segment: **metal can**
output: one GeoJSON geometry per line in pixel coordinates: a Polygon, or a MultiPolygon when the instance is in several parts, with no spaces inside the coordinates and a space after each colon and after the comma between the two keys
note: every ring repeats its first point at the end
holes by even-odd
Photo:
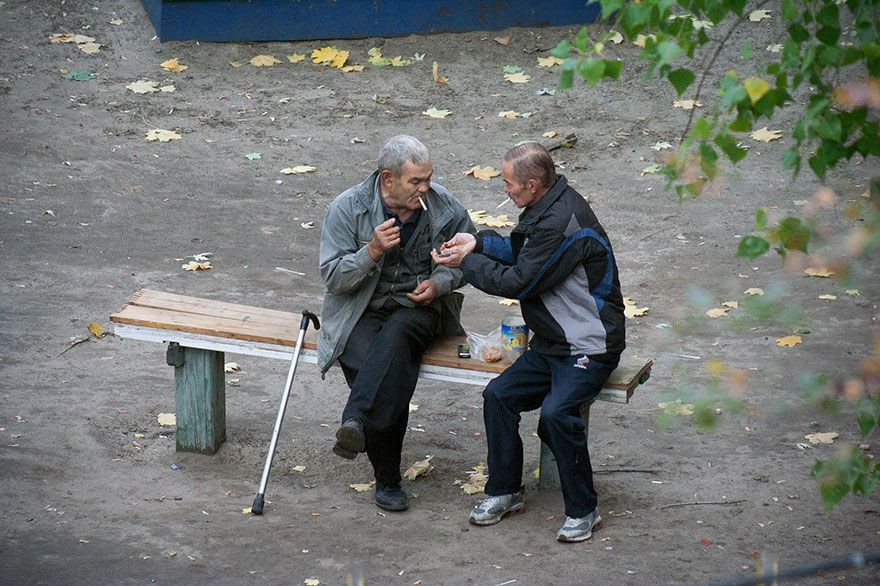
{"type": "Polygon", "coordinates": [[[529,331],[523,319],[519,316],[508,316],[502,321],[501,328],[501,340],[503,357],[507,360],[513,361],[525,352],[528,345],[529,331]]]}

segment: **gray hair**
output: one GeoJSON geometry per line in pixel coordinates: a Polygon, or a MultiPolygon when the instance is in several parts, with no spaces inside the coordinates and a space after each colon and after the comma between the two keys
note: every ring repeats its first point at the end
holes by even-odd
{"type": "Polygon", "coordinates": [[[511,170],[515,178],[521,183],[525,183],[530,179],[536,179],[541,186],[549,188],[556,182],[557,178],[554,163],[550,154],[542,144],[534,142],[524,142],[514,147],[507,152],[503,160],[511,164],[511,170]]]}
{"type": "Polygon", "coordinates": [[[430,154],[424,144],[412,136],[406,135],[397,135],[387,140],[380,150],[378,161],[378,171],[388,170],[396,177],[400,177],[405,163],[410,162],[417,165],[421,165],[431,162],[430,154]]]}

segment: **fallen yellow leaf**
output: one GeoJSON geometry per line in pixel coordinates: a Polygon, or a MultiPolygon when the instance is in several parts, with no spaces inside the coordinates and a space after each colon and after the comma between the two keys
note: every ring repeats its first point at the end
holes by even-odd
{"type": "Polygon", "coordinates": [[[771,18],[770,10],[755,10],[749,13],[749,20],[752,22],[759,22],[762,20],[771,18]]]}
{"type": "Polygon", "coordinates": [[[347,65],[349,66],[345,66],[341,67],[341,71],[346,72],[344,73],[357,72],[361,72],[363,71],[365,66],[363,65],[347,65]]]}
{"type": "Polygon", "coordinates": [[[804,273],[810,276],[824,278],[830,277],[834,275],[832,271],[825,267],[811,267],[804,270],[804,273]]]}
{"type": "Polygon", "coordinates": [[[228,362],[224,364],[224,373],[230,373],[239,372],[241,369],[240,365],[236,362],[228,362]]]}
{"type": "Polygon", "coordinates": [[[413,464],[404,472],[403,476],[412,481],[421,476],[425,475],[435,468],[430,463],[433,456],[428,455],[425,460],[418,461],[413,464]]]}
{"type": "Polygon", "coordinates": [[[498,113],[498,117],[509,119],[515,119],[520,116],[520,113],[515,111],[502,111],[498,113]]]}
{"type": "Polygon", "coordinates": [[[519,305],[519,301],[514,299],[503,299],[499,301],[500,306],[501,305],[508,306],[519,305]]]}
{"type": "Polygon", "coordinates": [[[504,77],[505,80],[511,83],[526,83],[531,79],[528,75],[523,72],[516,73],[510,74],[505,74],[504,77]]]}
{"type": "Polygon", "coordinates": [[[779,139],[782,136],[781,131],[773,130],[769,130],[766,126],[751,133],[750,136],[753,140],[764,142],[768,142],[779,139]]]}
{"type": "Polygon", "coordinates": [[[792,347],[801,344],[802,340],[801,336],[793,335],[777,339],[776,342],[777,345],[783,347],[792,347]]]}
{"type": "Polygon", "coordinates": [[[177,132],[161,129],[154,129],[147,132],[145,136],[147,141],[169,142],[171,140],[177,140],[183,138],[177,132]]]}
{"type": "Polygon", "coordinates": [[[537,62],[538,66],[547,68],[562,64],[564,60],[554,56],[549,56],[547,57],[538,57],[537,62]]]}
{"type": "Polygon", "coordinates": [[[642,34],[638,34],[636,38],[633,42],[633,44],[641,48],[645,48],[647,40],[649,39],[656,42],[656,35],[652,34],[646,35],[642,34]]]}
{"type": "Polygon", "coordinates": [[[307,57],[303,54],[299,54],[295,53],[294,54],[288,55],[286,57],[290,63],[297,63],[303,61],[307,57]]]}
{"type": "Polygon", "coordinates": [[[729,308],[738,308],[738,302],[736,301],[727,301],[729,302],[724,302],[723,301],[722,306],[729,308]]]}
{"type": "Polygon", "coordinates": [[[316,167],[309,165],[298,165],[298,166],[283,168],[280,172],[284,174],[302,174],[316,171],[316,167]]]}
{"type": "Polygon", "coordinates": [[[818,296],[818,299],[825,300],[837,300],[837,296],[832,294],[823,294],[818,296]]]}
{"type": "Polygon", "coordinates": [[[187,263],[180,266],[186,271],[193,271],[208,270],[213,268],[210,261],[199,262],[195,261],[191,261],[187,263]]]}
{"type": "Polygon", "coordinates": [[[320,582],[321,581],[316,578],[308,578],[304,580],[304,585],[307,586],[320,586],[320,582]]]}
{"type": "Polygon", "coordinates": [[[541,135],[545,138],[553,138],[559,134],[555,131],[546,131],[541,135]]]}
{"type": "Polygon", "coordinates": [[[175,58],[167,60],[160,64],[162,68],[174,73],[178,73],[188,69],[188,66],[179,63],[179,58],[175,58]]]}
{"type": "Polygon", "coordinates": [[[103,338],[106,334],[100,324],[96,322],[91,322],[88,326],[88,331],[93,334],[97,338],[103,338]]]}
{"type": "Polygon", "coordinates": [[[712,318],[715,318],[727,316],[728,312],[730,311],[730,307],[723,307],[719,308],[714,308],[706,311],[704,314],[712,318]]]}
{"type": "Polygon", "coordinates": [[[367,483],[356,483],[350,484],[350,488],[351,488],[357,492],[365,492],[370,490],[375,483],[374,481],[367,483]]]}
{"type": "Polygon", "coordinates": [[[847,289],[845,292],[846,295],[853,296],[860,296],[859,290],[857,289],[847,289]]]}
{"type": "Polygon", "coordinates": [[[256,67],[270,67],[281,63],[281,61],[277,59],[272,55],[258,55],[250,59],[249,63],[256,67]]]}
{"type": "Polygon", "coordinates": [[[137,94],[143,94],[157,92],[159,91],[158,87],[159,83],[154,81],[144,80],[140,80],[129,84],[124,87],[137,94]]]}
{"type": "Polygon", "coordinates": [[[419,410],[419,404],[409,403],[409,413],[411,413],[415,412],[419,410]]]}
{"type": "Polygon", "coordinates": [[[755,287],[747,289],[744,293],[744,294],[754,296],[763,296],[765,293],[763,289],[755,287]]]}
{"type": "Polygon", "coordinates": [[[246,507],[241,510],[241,513],[245,515],[251,515],[253,512],[251,507],[246,507]]]}
{"type": "Polygon", "coordinates": [[[500,175],[500,171],[490,166],[482,167],[477,165],[464,172],[465,175],[471,175],[477,179],[484,180],[489,180],[500,175]]]}
{"type": "Polygon", "coordinates": [[[328,65],[334,68],[341,68],[349,56],[349,52],[338,49],[334,47],[329,46],[313,50],[310,56],[314,64],[323,64],[328,65]]]}
{"type": "Polygon", "coordinates": [[[98,43],[90,42],[89,43],[77,44],[78,48],[84,53],[89,54],[93,54],[98,52],[103,45],[98,43]]]}
{"type": "Polygon", "coordinates": [[[434,118],[445,118],[449,116],[452,112],[448,110],[439,109],[432,107],[421,113],[427,116],[434,118]]]}
{"type": "Polygon", "coordinates": [[[484,491],[488,478],[484,471],[486,469],[482,466],[477,466],[472,473],[470,473],[468,480],[460,486],[464,493],[471,495],[479,493],[484,491]]]}
{"type": "Polygon", "coordinates": [[[815,433],[804,436],[804,439],[806,439],[812,444],[832,444],[834,439],[840,436],[837,432],[822,432],[820,433],[815,433]]]}
{"type": "Polygon", "coordinates": [[[439,75],[439,67],[438,62],[434,61],[432,65],[432,73],[434,81],[439,84],[444,84],[448,81],[448,77],[439,75]]]}
{"type": "Polygon", "coordinates": [[[621,44],[624,39],[621,33],[613,29],[608,32],[608,40],[615,44],[621,44]]]}
{"type": "Polygon", "coordinates": [[[235,68],[240,68],[242,65],[242,63],[237,61],[228,61],[229,65],[235,68]]]}
{"type": "Polygon", "coordinates": [[[302,465],[297,465],[292,467],[292,470],[296,472],[302,472],[306,470],[306,466],[302,465]]]}
{"type": "Polygon", "coordinates": [[[673,107],[682,109],[687,110],[691,110],[695,108],[703,106],[702,102],[698,100],[692,100],[677,100],[673,102],[673,107]]]}
{"type": "Polygon", "coordinates": [[[625,308],[624,313],[626,318],[630,318],[639,317],[646,315],[649,311],[649,307],[644,307],[638,308],[636,302],[630,298],[624,297],[623,301],[625,308]]]}
{"type": "Polygon", "coordinates": [[[176,413],[159,413],[157,417],[157,421],[160,426],[172,426],[176,425],[176,413]]]}
{"type": "Polygon", "coordinates": [[[400,67],[408,65],[412,62],[408,59],[406,59],[401,56],[396,56],[390,60],[390,64],[395,67],[400,67]]]}

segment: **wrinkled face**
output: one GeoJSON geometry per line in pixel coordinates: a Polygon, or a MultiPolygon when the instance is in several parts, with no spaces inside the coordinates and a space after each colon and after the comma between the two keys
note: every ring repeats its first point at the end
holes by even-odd
{"type": "Polygon", "coordinates": [[[501,171],[505,192],[518,208],[529,207],[541,199],[537,189],[539,183],[534,179],[529,179],[525,183],[521,183],[514,175],[512,169],[512,164],[509,162],[503,162],[501,171]]]}
{"type": "Polygon", "coordinates": [[[392,209],[399,209],[416,210],[422,208],[418,198],[425,194],[430,189],[430,180],[432,176],[433,168],[430,162],[420,165],[407,161],[403,167],[400,177],[395,177],[390,171],[384,170],[381,175],[382,195],[387,206],[392,209]]]}

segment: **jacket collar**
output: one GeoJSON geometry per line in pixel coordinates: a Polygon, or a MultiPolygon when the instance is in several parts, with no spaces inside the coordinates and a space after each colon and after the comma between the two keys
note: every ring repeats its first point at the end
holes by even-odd
{"type": "Polygon", "coordinates": [[[545,211],[560,197],[567,187],[567,181],[566,177],[562,175],[558,175],[557,180],[538,202],[532,206],[526,208],[520,215],[519,222],[531,224],[544,214],[545,211]]]}

